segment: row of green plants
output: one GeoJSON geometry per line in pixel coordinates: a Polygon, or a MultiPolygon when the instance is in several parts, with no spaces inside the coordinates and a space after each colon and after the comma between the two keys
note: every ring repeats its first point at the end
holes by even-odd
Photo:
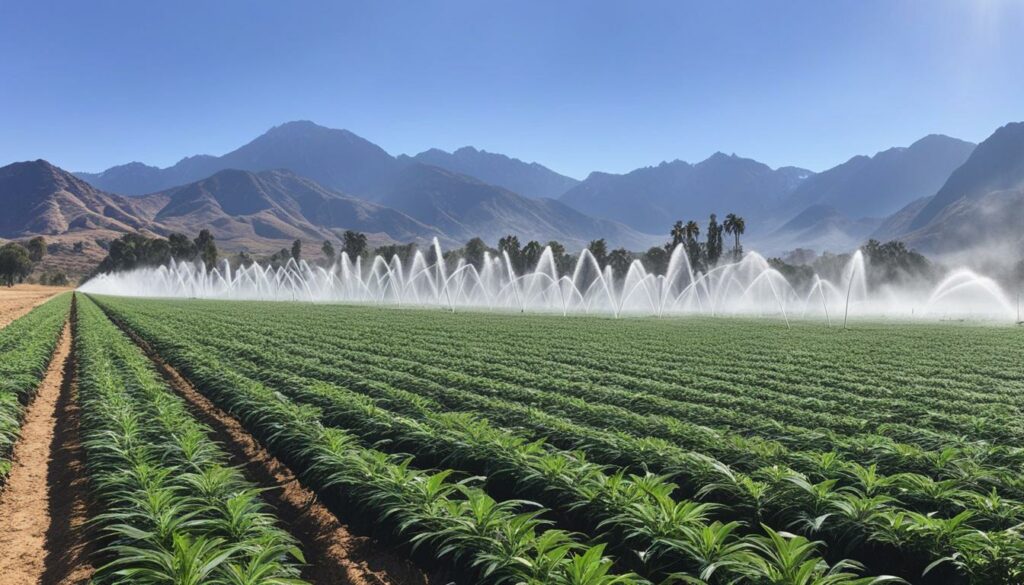
{"type": "MultiPolygon", "coordinates": [[[[580,398],[574,400],[557,393],[539,393],[513,385],[498,384],[485,378],[471,378],[442,371],[442,377],[425,382],[422,373],[437,370],[436,366],[376,355],[349,352],[334,345],[330,355],[319,355],[314,348],[330,341],[308,329],[294,341],[281,331],[272,336],[273,343],[258,350],[258,359],[263,362],[279,345],[288,345],[276,367],[288,368],[308,357],[313,363],[303,367],[317,369],[328,378],[348,370],[359,376],[386,380],[417,392],[438,382],[442,388],[463,388],[543,406],[550,411],[560,411],[573,418],[591,411],[597,420],[635,420],[634,426],[642,433],[657,429],[649,417],[657,415],[636,416],[620,406],[605,407],[587,403],[580,398]],[[400,369],[420,374],[420,379],[411,378],[401,379],[400,369]]],[[[1014,499],[992,494],[993,479],[1001,474],[1011,482],[1018,481],[1011,470],[980,469],[976,460],[972,460],[957,449],[948,448],[939,453],[899,450],[905,460],[916,454],[915,466],[889,468],[893,476],[880,475],[877,484],[884,487],[881,495],[894,496],[913,504],[912,508],[927,511],[937,510],[949,518],[972,508],[972,503],[978,502],[977,516],[971,525],[989,529],[1003,529],[1020,522],[1024,513],[1014,499]],[[940,474],[939,481],[921,470],[940,474]],[[990,510],[994,501],[1000,504],[996,510],[990,510]]],[[[779,466],[792,466],[795,470],[818,477],[823,481],[835,481],[839,489],[849,480],[832,461],[865,461],[864,469],[878,463],[870,458],[835,457],[836,453],[791,453],[774,445],[733,435],[723,435],[695,425],[689,425],[668,419],[663,437],[706,455],[712,455],[738,470],[753,473],[779,466]]],[[[233,339],[247,336],[236,324],[227,323],[235,330],[231,335],[211,335],[209,343],[221,345],[226,359],[248,350],[250,346],[233,344],[233,339]]],[[[257,332],[252,339],[264,338],[264,332],[257,332]]],[[[214,321],[203,319],[204,327],[213,325],[214,321]]]]}
{"type": "MultiPolygon", "coordinates": [[[[460,374],[470,372],[494,385],[504,384],[579,396],[590,402],[601,401],[659,415],[669,413],[682,420],[695,421],[735,435],[752,433],[799,452],[812,445],[847,454],[866,464],[877,463],[884,472],[914,471],[940,480],[969,476],[997,479],[990,487],[1000,488],[999,482],[1005,480],[1016,488],[1019,476],[1018,470],[1024,462],[1024,450],[1009,442],[995,443],[977,440],[974,431],[968,436],[928,431],[910,432],[910,425],[890,421],[861,433],[841,433],[825,428],[798,427],[756,414],[737,412],[733,406],[710,406],[718,394],[728,394],[730,388],[706,389],[697,395],[698,402],[683,404],[638,390],[643,384],[642,377],[626,378],[619,385],[605,387],[594,381],[573,382],[562,377],[540,357],[524,358],[537,343],[519,343],[514,353],[501,346],[493,350],[493,341],[474,333],[470,340],[445,338],[434,343],[416,327],[398,331],[389,326],[387,341],[367,341],[357,334],[333,339],[334,343],[397,363],[453,365],[460,374]],[[511,369],[501,364],[508,360],[525,360],[524,365],[511,369]],[[450,353],[462,351],[466,354],[453,357],[450,353]],[[902,443],[892,437],[911,441],[902,443]]],[[[275,336],[287,335],[289,328],[302,336],[318,330],[316,316],[312,321],[303,312],[274,322],[282,329],[275,336]]],[[[216,304],[216,310],[208,310],[211,318],[234,319],[231,309],[216,304]]],[[[805,412],[787,409],[787,421],[805,421],[805,412]]],[[[974,417],[974,430],[987,426],[998,427],[994,421],[974,417]]],[[[899,410],[880,407],[862,410],[867,415],[899,410]]],[[[771,404],[771,396],[746,400],[755,405],[771,404]]],[[[897,412],[898,420],[919,420],[906,413],[897,412]]],[[[1016,489],[1004,496],[1021,497],[1021,492],[1016,489]]],[[[844,393],[855,400],[859,390],[844,393]]],[[[621,361],[616,364],[627,369],[631,364],[621,361]]],[[[620,375],[613,372],[598,374],[605,377],[620,375]]],[[[903,400],[900,404],[914,404],[920,402],[903,400]]],[[[718,438],[710,438],[711,443],[722,443],[718,438]]],[[[560,351],[547,353],[561,356],[560,351]]],[[[472,320],[476,316],[461,316],[472,320]]]]}
{"type": "MultiPolygon", "coordinates": [[[[876,469],[834,458],[817,461],[848,480],[848,486],[838,487],[835,480],[813,481],[803,474],[776,466],[751,475],[735,472],[723,464],[705,456],[664,445],[643,451],[648,445],[628,437],[612,437],[609,451],[595,453],[593,447],[602,444],[594,433],[568,428],[564,422],[553,435],[580,437],[577,444],[600,462],[604,453],[613,452],[616,459],[622,456],[624,446],[644,455],[657,453],[658,459],[644,458],[643,468],[649,469],[660,461],[671,478],[685,477],[691,485],[684,492],[727,506],[714,511],[727,522],[740,518],[743,524],[757,526],[764,522],[783,525],[793,530],[825,538],[835,549],[871,560],[884,570],[898,572],[909,578],[918,576],[934,562],[949,562],[966,575],[973,575],[985,583],[1000,571],[997,559],[1022,554],[1017,540],[1006,534],[987,535],[965,524],[970,515],[964,513],[945,519],[905,511],[899,499],[883,493],[906,494],[922,487],[921,478],[908,474],[888,478],[878,475],[876,469]],[[888,553],[889,563],[879,561],[880,552],[888,553]],[[992,544],[991,540],[1003,537],[1003,542],[992,544]]],[[[235,356],[247,354],[243,344],[234,344],[235,350],[217,356],[221,366],[246,373],[290,394],[295,393],[295,379],[315,386],[322,376],[311,377],[317,368],[310,364],[295,364],[292,352],[253,351],[248,361],[239,361],[235,356]],[[274,358],[289,354],[293,363],[306,377],[279,373],[289,370],[288,361],[274,358]]],[[[386,405],[414,416],[435,407],[421,395],[407,393],[378,382],[361,380],[338,371],[340,383],[383,401],[386,405]]],[[[514,412],[542,420],[535,411],[515,409],[515,405],[485,398],[471,412],[501,417],[514,412]]],[[[1015,504],[990,497],[983,503],[992,521],[1007,522],[1003,515],[1019,513],[1015,504]]],[[[454,397],[456,407],[466,408],[472,403],[468,395],[454,397]]],[[[360,424],[358,418],[347,419],[349,425],[371,424],[368,414],[360,424]]],[[[519,427],[530,423],[523,418],[511,422],[519,427]]],[[[939,576],[937,582],[947,582],[948,576],[939,576]]]]}
{"type": "Polygon", "coordinates": [[[541,585],[588,585],[643,584],[649,582],[635,574],[616,572],[613,560],[604,554],[605,544],[580,542],[581,535],[551,527],[551,521],[543,518],[547,511],[533,502],[515,499],[496,500],[481,487],[482,478],[457,476],[452,470],[431,470],[414,468],[410,458],[363,446],[355,435],[322,425],[320,411],[314,407],[297,405],[263,384],[233,373],[203,352],[202,347],[166,343],[140,326],[135,330],[199,387],[216,404],[239,419],[248,430],[291,467],[323,498],[343,501],[371,513],[377,522],[407,539],[415,549],[428,547],[436,559],[450,559],[459,567],[466,582],[479,583],[541,585]]]}
{"type": "Polygon", "coordinates": [[[71,295],[65,292],[37,307],[0,330],[0,487],[4,484],[11,467],[10,456],[19,437],[26,407],[35,395],[46,373],[58,344],[70,311],[71,295]]]}
{"type": "MultiPolygon", "coordinates": [[[[664,476],[647,473],[639,475],[590,461],[584,451],[566,451],[494,426],[472,413],[440,413],[418,396],[392,390],[386,399],[374,399],[339,386],[316,382],[263,368],[252,368],[256,377],[299,402],[320,407],[325,423],[357,432],[366,442],[382,444],[393,450],[408,449],[426,462],[443,462],[460,470],[486,476],[488,488],[507,490],[519,497],[534,499],[617,545],[624,558],[635,550],[638,572],[654,579],[699,577],[710,582],[758,583],[771,580],[773,575],[803,571],[808,582],[854,583],[883,583],[889,578],[858,577],[864,567],[845,558],[830,566],[818,552],[825,543],[803,540],[799,561],[789,556],[791,535],[776,540],[777,533],[764,525],[748,526],[745,522],[713,520],[723,505],[674,498],[677,486],[664,476]]],[[[699,464],[712,465],[711,461],[697,460],[699,464]]]]}
{"type": "Polygon", "coordinates": [[[221,447],[209,438],[211,430],[190,415],[183,400],[172,393],[140,349],[121,333],[95,304],[80,294],[75,311],[75,344],[83,447],[86,457],[86,473],[100,513],[91,520],[99,529],[98,568],[93,581],[99,584],[166,585],[301,585],[300,572],[304,559],[296,541],[278,525],[275,514],[261,498],[261,489],[246,479],[230,462],[221,447]]]}
{"type": "MultiPolygon", "coordinates": [[[[195,331],[207,351],[216,350],[221,363],[238,367],[238,358],[265,366],[251,374],[272,378],[275,371],[294,371],[304,376],[336,382],[375,396],[397,391],[389,383],[407,384],[415,393],[448,402],[450,407],[474,410],[503,424],[530,427],[533,434],[568,447],[580,447],[606,462],[640,464],[641,468],[662,469],[684,480],[684,493],[701,495],[728,505],[727,518],[741,518],[752,527],[767,519],[793,530],[826,537],[834,551],[856,549],[874,560],[878,548],[894,549],[897,562],[914,565],[901,557],[907,553],[925,559],[916,570],[933,561],[955,566],[975,582],[1004,582],[1020,568],[1020,538],[1011,530],[978,531],[975,526],[1002,527],[1014,522],[1021,511],[1018,504],[992,494],[972,493],[951,480],[939,485],[929,478],[906,473],[891,478],[879,474],[876,468],[842,460],[834,453],[800,454],[802,463],[814,473],[803,473],[773,465],[746,475],[701,454],[682,450],[670,444],[595,430],[501,399],[515,388],[473,394],[470,388],[459,390],[414,379],[395,371],[396,361],[383,357],[376,372],[366,369],[373,356],[336,351],[329,339],[331,326],[309,327],[306,335],[291,341],[279,331],[287,325],[273,318],[258,325],[250,322],[212,323],[209,314],[191,324],[202,323],[202,331],[195,331]],[[942,516],[915,511],[937,503],[947,508],[942,516]]],[[[189,328],[187,315],[157,311],[158,317],[149,325],[178,317],[173,329],[189,328]]],[[[580,399],[567,399],[566,414],[589,407],[580,399]]],[[[598,410],[605,424],[622,422],[619,413],[598,410]]],[[[640,418],[638,425],[651,422],[640,418]]]]}

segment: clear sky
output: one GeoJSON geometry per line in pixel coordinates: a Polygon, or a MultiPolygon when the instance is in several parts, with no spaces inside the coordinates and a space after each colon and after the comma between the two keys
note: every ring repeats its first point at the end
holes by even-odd
{"type": "Polygon", "coordinates": [[[134,160],[167,167],[188,154],[224,154],[277,124],[298,118],[353,131],[395,154],[471,145],[533,161],[579,178],[594,170],[621,172],[675,158],[696,162],[718,150],[755,158],[774,166],[794,164],[820,171],[855,155],[907,144],[932,132],[978,141],[1006,122],[1024,120],[1024,2],[1015,0],[823,1],[482,1],[166,2],[0,0],[0,164],[43,157],[67,169],[93,171],[134,160]]]}

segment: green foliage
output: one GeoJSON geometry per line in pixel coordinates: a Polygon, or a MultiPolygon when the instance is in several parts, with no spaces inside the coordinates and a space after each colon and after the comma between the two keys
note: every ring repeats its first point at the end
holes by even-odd
{"type": "Polygon", "coordinates": [[[29,254],[30,260],[34,263],[40,262],[46,254],[47,248],[45,240],[42,236],[37,236],[30,239],[25,246],[29,254]]]}
{"type": "Polygon", "coordinates": [[[216,264],[218,257],[218,251],[214,241],[214,237],[208,229],[202,229],[194,241],[197,258],[203,262],[208,269],[212,269],[216,264]]]}
{"type": "Polygon", "coordinates": [[[90,485],[103,512],[93,519],[104,535],[100,557],[110,560],[94,576],[95,583],[166,584],[237,583],[248,582],[245,577],[259,575],[262,583],[300,584],[298,566],[304,560],[291,537],[276,525],[271,511],[237,468],[229,466],[227,454],[208,438],[211,431],[192,417],[182,400],[172,393],[139,348],[123,335],[91,301],[81,296],[75,321],[83,442],[90,485]]]}
{"type": "Polygon", "coordinates": [[[331,241],[325,240],[321,247],[321,251],[325,257],[328,263],[333,263],[336,255],[335,249],[331,241]]]}
{"type": "Polygon", "coordinates": [[[597,239],[599,240],[594,240],[589,243],[587,248],[594,257],[598,265],[602,268],[608,264],[608,253],[607,244],[604,239],[597,239]]]}
{"type": "Polygon", "coordinates": [[[70,310],[71,293],[64,293],[39,306],[0,330],[0,486],[4,481],[11,465],[9,458],[19,435],[25,406],[35,394],[47,370],[70,310]]]}
{"type": "Polygon", "coordinates": [[[343,252],[347,254],[350,259],[354,261],[365,254],[367,250],[367,239],[364,233],[351,230],[346,230],[343,235],[343,252]]]}
{"type": "Polygon", "coordinates": [[[868,266],[867,277],[870,284],[875,286],[889,284],[896,284],[909,281],[926,282],[935,276],[934,269],[928,259],[919,253],[909,249],[900,241],[891,241],[884,244],[871,238],[862,248],[868,266]]]}
{"type": "Polygon", "coordinates": [[[417,247],[415,243],[410,243],[406,244],[394,244],[377,247],[374,253],[389,262],[396,256],[405,266],[410,261],[417,247]]]}
{"type": "Polygon", "coordinates": [[[479,270],[483,267],[484,257],[489,250],[488,246],[480,237],[470,239],[464,246],[464,257],[467,263],[479,270]]]}
{"type": "MultiPolygon", "coordinates": [[[[413,455],[404,468],[446,465],[483,479],[486,491],[540,503],[607,545],[603,550],[625,567],[653,580],[672,575],[687,582],[871,583],[864,575],[896,574],[914,583],[1018,583],[1024,566],[1024,547],[1016,527],[1024,521],[1024,484],[1017,473],[1024,460],[1020,377],[1014,373],[1022,332],[1013,328],[866,325],[842,332],[800,323],[790,332],[759,321],[573,319],[263,303],[259,324],[247,319],[250,303],[102,300],[106,306],[227,402],[241,385],[254,384],[330,428],[345,431],[345,447],[413,455]],[[875,351],[880,343],[889,349],[882,360],[875,351]]],[[[422,545],[444,546],[424,535],[422,545]]]]}
{"type": "Polygon", "coordinates": [[[32,262],[28,251],[22,245],[12,242],[0,246],[0,285],[11,287],[15,284],[22,282],[31,272],[32,268],[32,262]]]}

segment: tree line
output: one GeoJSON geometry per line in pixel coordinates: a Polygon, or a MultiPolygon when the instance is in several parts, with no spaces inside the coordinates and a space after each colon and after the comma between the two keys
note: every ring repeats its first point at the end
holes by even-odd
{"type": "MultiPolygon", "coordinates": [[[[718,223],[716,215],[712,214],[708,223],[706,241],[697,241],[702,229],[695,221],[676,221],[669,232],[669,241],[639,254],[620,247],[610,250],[605,239],[591,240],[587,247],[602,270],[608,265],[618,274],[624,274],[634,260],[640,259],[649,271],[664,275],[672,252],[678,245],[683,245],[695,269],[705,269],[717,265],[725,251],[722,234],[733,235],[733,243],[730,253],[734,259],[742,256],[740,237],[745,232],[745,223],[742,217],[730,213],[722,224],[718,223]]],[[[150,237],[137,233],[126,234],[106,245],[108,254],[92,274],[130,270],[138,267],[167,265],[173,260],[177,262],[200,262],[211,270],[221,257],[211,231],[204,229],[193,240],[180,233],[172,233],[166,238],[150,237]]],[[[472,238],[461,248],[444,252],[444,260],[454,266],[461,258],[478,269],[483,267],[485,255],[507,255],[514,270],[520,274],[535,269],[546,246],[550,247],[555,268],[559,275],[567,274],[574,269],[578,257],[568,252],[563,244],[554,240],[543,243],[532,239],[523,245],[515,234],[509,234],[499,239],[496,247],[491,247],[481,237],[472,238]]],[[[404,263],[409,262],[418,248],[416,243],[391,243],[370,249],[366,234],[348,229],[341,235],[340,248],[331,240],[324,240],[320,247],[323,263],[332,264],[342,252],[352,259],[377,255],[389,260],[396,256],[404,263]]],[[[263,259],[272,266],[283,266],[290,260],[298,261],[303,258],[303,241],[296,238],[290,248],[283,248],[263,259]]],[[[232,266],[249,265],[258,260],[246,251],[227,258],[232,266]]],[[[426,248],[427,263],[435,261],[433,248],[426,248]]]]}
{"type": "MultiPolygon", "coordinates": [[[[40,265],[47,252],[47,245],[44,238],[39,235],[23,242],[9,242],[0,247],[0,285],[9,287],[22,282],[40,265]]],[[[65,286],[69,283],[67,277],[63,272],[53,270],[45,272],[39,276],[39,283],[48,285],[65,286]]]]}

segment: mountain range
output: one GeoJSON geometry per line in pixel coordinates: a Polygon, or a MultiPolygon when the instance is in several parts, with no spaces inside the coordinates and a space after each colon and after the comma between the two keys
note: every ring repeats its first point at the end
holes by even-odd
{"type": "Polygon", "coordinates": [[[420,153],[413,157],[402,155],[398,157],[400,161],[414,161],[473,177],[485,182],[531,198],[557,198],[580,182],[575,179],[558,173],[536,162],[528,163],[505,155],[487,152],[467,145],[450,153],[440,149],[431,149],[420,153]]]}
{"type": "Polygon", "coordinates": [[[876,235],[904,239],[909,245],[935,253],[954,253],[966,250],[999,248],[1020,253],[1024,247],[1024,121],[1005,125],[979,144],[968,159],[954,171],[934,195],[913,201],[888,220],[876,235]]]}
{"type": "Polygon", "coordinates": [[[581,211],[605,218],[614,218],[638,230],[649,233],[664,233],[672,218],[705,220],[711,213],[736,213],[753,220],[767,215],[813,173],[805,169],[790,167],[774,169],[754,160],[718,152],[702,162],[693,164],[678,160],[635,170],[626,174],[592,173],[583,181],[563,194],[559,199],[581,211]]]}
{"type": "Polygon", "coordinates": [[[431,148],[414,156],[396,156],[352,133],[301,121],[282,124],[228,154],[190,156],[165,169],[132,162],[97,173],[69,173],[44,161],[15,163],[0,169],[0,239],[42,234],[55,238],[97,238],[138,230],[161,234],[210,228],[226,249],[275,250],[293,239],[319,240],[337,237],[346,228],[365,232],[374,243],[439,240],[451,247],[477,235],[492,243],[509,232],[523,240],[558,240],[573,248],[603,236],[611,245],[640,250],[664,240],[669,227],[676,219],[705,221],[709,214],[737,213],[747,218],[747,246],[773,254],[796,247],[841,250],[857,246],[868,237],[901,238],[927,252],[944,252],[994,240],[1018,242],[1024,186],[1024,123],[1008,124],[979,145],[940,135],[929,135],[909,145],[854,158],[818,174],[798,167],[772,168],[752,159],[718,153],[696,164],[675,160],[621,174],[594,172],[580,182],[540,165],[466,146],[451,152],[431,148]]]}

